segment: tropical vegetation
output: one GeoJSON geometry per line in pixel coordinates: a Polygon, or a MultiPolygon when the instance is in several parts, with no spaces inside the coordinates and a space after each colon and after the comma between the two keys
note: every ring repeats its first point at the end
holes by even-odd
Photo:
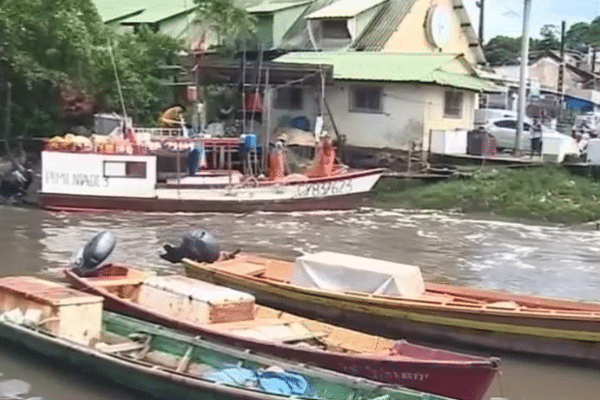
{"type": "Polygon", "coordinates": [[[600,220],[600,183],[591,177],[575,175],[564,168],[556,166],[535,166],[516,169],[512,168],[490,167],[478,169],[467,179],[454,179],[437,183],[423,183],[419,181],[405,181],[383,180],[375,188],[374,200],[377,205],[387,207],[404,207],[445,210],[452,210],[469,213],[480,212],[521,219],[568,223],[576,223],[600,220]]]}
{"type": "MultiPolygon", "coordinates": [[[[566,49],[585,53],[591,48],[596,48],[600,47],[600,15],[590,23],[584,22],[579,22],[572,25],[565,31],[565,45],[566,49]]],[[[499,65],[509,61],[518,59],[520,53],[521,41],[521,37],[511,37],[502,35],[498,35],[489,40],[484,46],[487,61],[492,65],[499,65]]],[[[530,39],[530,51],[556,50],[560,50],[560,29],[557,25],[547,24],[542,27],[539,36],[530,39]]]]}
{"type": "MultiPolygon", "coordinates": [[[[92,0],[0,0],[0,122],[4,117],[7,81],[12,85],[12,135],[33,136],[49,136],[61,133],[73,125],[90,125],[90,119],[96,111],[123,112],[119,91],[121,89],[125,111],[139,124],[154,123],[160,110],[170,105],[173,100],[172,89],[161,84],[165,77],[165,66],[179,64],[183,44],[168,36],[141,27],[134,33],[117,33],[103,23],[92,0]]],[[[223,27],[219,32],[223,42],[239,29],[247,29],[251,21],[244,12],[234,6],[232,0],[195,0],[200,18],[208,18],[210,23],[223,27]]]]}

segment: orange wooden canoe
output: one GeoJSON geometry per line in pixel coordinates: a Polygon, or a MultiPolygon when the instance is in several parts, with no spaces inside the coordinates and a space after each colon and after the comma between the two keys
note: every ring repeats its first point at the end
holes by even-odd
{"type": "Polygon", "coordinates": [[[259,303],[312,317],[324,318],[328,321],[372,333],[392,337],[404,337],[423,341],[468,347],[479,347],[501,351],[533,354],[598,363],[600,359],[600,304],[539,297],[425,282],[423,292],[417,296],[401,296],[374,294],[345,290],[334,290],[303,286],[291,283],[295,267],[293,262],[266,257],[238,253],[234,258],[210,264],[184,259],[183,263],[188,276],[246,291],[255,295],[259,303]]]}

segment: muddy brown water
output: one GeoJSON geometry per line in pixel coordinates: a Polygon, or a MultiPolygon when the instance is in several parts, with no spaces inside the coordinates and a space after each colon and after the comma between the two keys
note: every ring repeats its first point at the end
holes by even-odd
{"type": "MultiPolygon", "coordinates": [[[[181,233],[193,228],[206,228],[214,231],[225,249],[265,252],[291,256],[304,252],[330,250],[420,265],[425,279],[432,281],[592,301],[600,300],[600,233],[593,224],[574,227],[517,223],[449,213],[367,208],[349,212],[326,212],[282,214],[256,213],[244,215],[226,214],[176,214],[115,212],[99,213],[59,213],[30,208],[0,206],[0,276],[19,275],[34,275],[42,278],[57,279],[65,262],[71,258],[75,250],[100,229],[111,229],[118,235],[118,244],[110,260],[161,271],[179,271],[178,267],[165,262],[158,257],[163,242],[178,242],[181,233]]],[[[487,398],[504,397],[513,400],[600,400],[600,367],[571,364],[555,360],[503,355],[501,365],[502,375],[493,385],[487,398]]],[[[47,400],[77,399],[86,400],[140,399],[144,397],[55,365],[48,361],[0,343],[0,379],[20,379],[31,383],[31,396],[40,396],[47,400]]]]}

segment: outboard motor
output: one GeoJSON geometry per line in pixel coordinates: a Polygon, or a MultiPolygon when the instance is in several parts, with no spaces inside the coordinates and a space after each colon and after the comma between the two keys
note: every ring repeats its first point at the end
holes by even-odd
{"type": "Polygon", "coordinates": [[[81,275],[85,275],[90,273],[93,271],[111,254],[115,247],[116,243],[116,235],[110,231],[106,230],[98,233],[82,247],[78,250],[71,262],[71,264],[77,271],[81,275]]]}
{"type": "Polygon", "coordinates": [[[0,195],[5,199],[10,199],[21,198],[26,195],[26,191],[32,182],[33,177],[33,173],[31,169],[26,169],[18,164],[13,164],[11,169],[1,176],[0,177],[0,195]]]}
{"type": "Polygon", "coordinates": [[[188,258],[195,261],[212,263],[218,260],[220,256],[220,247],[215,237],[207,231],[203,230],[196,230],[187,232],[183,235],[182,242],[177,248],[169,244],[165,244],[163,248],[167,252],[159,256],[172,263],[178,263],[184,258],[188,258]]]}

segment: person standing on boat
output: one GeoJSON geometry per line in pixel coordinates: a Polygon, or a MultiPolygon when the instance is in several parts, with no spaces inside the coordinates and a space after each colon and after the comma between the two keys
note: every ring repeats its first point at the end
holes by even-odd
{"type": "Polygon", "coordinates": [[[327,131],[323,131],[320,137],[320,142],[316,148],[315,157],[315,163],[303,174],[310,178],[326,177],[332,175],[335,169],[336,155],[336,148],[334,145],[331,137],[327,131]]]}

